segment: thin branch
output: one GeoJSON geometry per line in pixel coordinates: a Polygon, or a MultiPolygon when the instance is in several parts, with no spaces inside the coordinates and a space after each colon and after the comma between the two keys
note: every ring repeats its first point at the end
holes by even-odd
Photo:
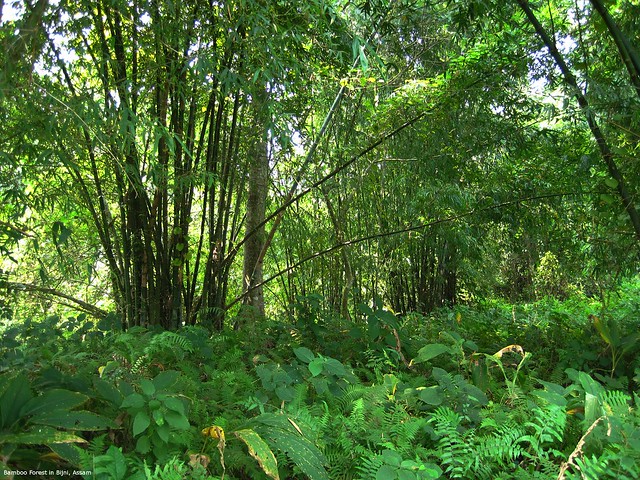
{"type": "Polygon", "coordinates": [[[1,221],[0,219],[0,227],[2,227],[13,231],[20,234],[20,235],[25,236],[32,238],[35,236],[25,230],[18,227],[7,222],[1,221]]]}
{"type": "Polygon", "coordinates": [[[304,258],[282,270],[276,273],[267,279],[255,285],[229,303],[226,308],[229,308],[239,302],[254,289],[258,288],[310,261],[348,246],[372,240],[421,230],[441,224],[457,221],[475,214],[495,210],[529,201],[580,195],[591,195],[598,192],[560,192],[526,197],[516,199],[485,207],[472,209],[463,213],[439,219],[429,222],[396,230],[374,234],[343,242],[338,243],[324,250],[316,252],[304,258]]]}
{"type": "Polygon", "coordinates": [[[516,0],[519,4],[535,31],[549,51],[559,69],[563,75],[564,83],[569,86],[585,117],[590,130],[599,148],[601,155],[607,166],[610,175],[617,183],[617,190],[623,207],[627,213],[635,231],[636,237],[640,241],[640,216],[634,205],[632,194],[628,189],[625,179],[616,162],[615,156],[597,122],[596,117],[587,99],[580,88],[576,78],[556,46],[554,40],[550,38],[547,32],[532,10],[528,0],[516,0]]]}
{"type": "Polygon", "coordinates": [[[358,160],[375,149],[387,140],[391,138],[406,128],[414,124],[421,119],[426,116],[427,112],[422,112],[390,132],[379,138],[345,163],[337,167],[326,175],[298,194],[289,198],[277,209],[266,218],[252,231],[246,234],[244,238],[238,242],[225,258],[225,262],[230,262],[238,252],[240,248],[254,231],[261,227],[277,216],[282,215],[286,209],[316,188],[320,186],[350,166],[358,160]]]}

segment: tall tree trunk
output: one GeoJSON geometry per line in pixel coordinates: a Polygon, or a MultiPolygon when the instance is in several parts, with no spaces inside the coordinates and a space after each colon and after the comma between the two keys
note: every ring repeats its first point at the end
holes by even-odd
{"type": "Polygon", "coordinates": [[[246,240],[244,246],[243,282],[244,304],[254,307],[260,315],[265,313],[263,286],[259,285],[263,282],[263,268],[264,258],[261,254],[265,244],[265,227],[266,203],[269,180],[269,170],[268,149],[265,125],[266,96],[264,92],[254,98],[257,122],[256,134],[249,165],[248,176],[248,190],[246,224],[246,240]]]}
{"type": "MultiPolygon", "coordinates": [[[[348,308],[348,301],[354,281],[353,275],[353,271],[350,260],[349,251],[349,246],[345,245],[340,251],[344,273],[344,283],[340,295],[340,314],[343,319],[351,320],[350,314],[348,308]]],[[[321,192],[326,203],[329,216],[335,231],[337,243],[341,244],[345,242],[345,235],[338,215],[333,206],[326,189],[322,187],[321,192]]]]}

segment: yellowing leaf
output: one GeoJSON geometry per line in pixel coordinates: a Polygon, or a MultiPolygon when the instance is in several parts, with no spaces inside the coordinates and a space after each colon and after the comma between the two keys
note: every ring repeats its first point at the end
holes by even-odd
{"type": "Polygon", "coordinates": [[[210,457],[206,455],[202,454],[190,454],[189,457],[189,464],[192,468],[196,468],[196,466],[200,465],[206,469],[208,466],[210,462],[210,457]]]}
{"type": "MultiPolygon", "coordinates": [[[[277,461],[273,453],[267,444],[254,430],[248,429],[244,429],[233,432],[234,435],[246,444],[250,455],[257,460],[265,474],[275,480],[279,480],[279,475],[277,465],[277,461]]],[[[289,419],[289,420],[295,427],[295,424],[289,419]]]]}
{"type": "Polygon", "coordinates": [[[217,446],[220,453],[220,462],[224,472],[226,469],[224,459],[224,452],[226,444],[225,435],[224,429],[222,427],[215,425],[208,427],[204,428],[201,432],[204,436],[210,437],[214,439],[219,439],[217,446]]]}
{"type": "Polygon", "coordinates": [[[204,428],[201,432],[204,436],[206,436],[210,437],[214,439],[220,439],[224,441],[225,439],[225,433],[223,428],[219,426],[215,425],[212,426],[204,428]]]}
{"type": "Polygon", "coordinates": [[[497,358],[501,358],[504,353],[517,353],[523,356],[524,356],[524,351],[523,349],[520,345],[514,344],[508,346],[503,348],[494,354],[493,356],[497,358]]]}
{"type": "Polygon", "coordinates": [[[601,318],[595,315],[589,315],[589,317],[593,322],[594,326],[602,338],[608,345],[612,345],[611,333],[609,328],[607,324],[603,322],[601,318]]]}

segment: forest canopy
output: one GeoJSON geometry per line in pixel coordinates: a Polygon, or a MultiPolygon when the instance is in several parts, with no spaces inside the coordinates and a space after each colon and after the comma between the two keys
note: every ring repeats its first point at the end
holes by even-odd
{"type": "Polygon", "coordinates": [[[159,325],[170,329],[198,323],[220,329],[241,304],[272,313],[289,309],[301,295],[320,294],[327,306],[348,317],[357,305],[379,296],[397,312],[421,311],[492,296],[516,300],[568,295],[576,289],[594,295],[636,271],[640,221],[637,214],[640,65],[637,47],[638,7],[630,2],[558,2],[545,4],[462,1],[444,2],[260,2],[46,1],[4,4],[2,24],[1,169],[0,247],[7,314],[25,317],[61,305],[102,317],[113,311],[125,325],[159,325]]]}
{"type": "Polygon", "coordinates": [[[639,217],[640,167],[640,3],[628,0],[305,0],[0,0],[0,468],[5,478],[82,478],[86,480],[472,479],[621,480],[640,478],[640,334],[639,217]]]}

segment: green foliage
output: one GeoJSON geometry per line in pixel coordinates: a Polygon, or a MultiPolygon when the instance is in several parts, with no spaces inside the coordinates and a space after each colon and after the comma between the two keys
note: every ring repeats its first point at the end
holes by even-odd
{"type": "MultiPolygon", "coordinates": [[[[466,307],[405,319],[372,310],[381,328],[375,339],[384,345],[361,352],[346,351],[344,357],[358,361],[357,368],[323,353],[313,339],[289,339],[264,350],[227,331],[213,336],[195,326],[167,334],[137,327],[126,332],[90,330],[83,337],[73,333],[82,326],[71,318],[61,322],[74,328],[46,337],[60,328],[61,318],[15,325],[14,339],[42,338],[43,347],[6,342],[2,353],[5,371],[0,377],[0,419],[3,425],[2,449],[7,467],[20,468],[48,459],[52,466],[96,471],[97,478],[111,479],[234,478],[395,479],[454,478],[503,479],[557,479],[562,468],[566,478],[637,478],[640,447],[636,384],[637,369],[628,349],[622,358],[631,360],[610,371],[610,347],[586,313],[600,310],[578,298],[564,303],[546,301],[533,305],[466,307]],[[383,343],[388,327],[395,327],[410,363],[399,361],[396,336],[391,346],[383,343]],[[572,358],[590,370],[560,369],[544,356],[553,353],[568,367],[572,358]],[[583,362],[578,354],[581,343],[600,350],[600,356],[583,362]],[[591,331],[574,337],[575,347],[567,340],[568,333],[591,327],[591,331]],[[30,368],[30,375],[9,371],[30,368]],[[65,350],[58,345],[65,338],[65,350]]],[[[622,318],[618,328],[626,332],[633,324],[634,296],[621,295],[620,304],[610,303],[606,319],[622,318]]],[[[278,338],[271,329],[264,338],[278,338]]],[[[336,318],[327,318],[324,325],[331,326],[336,318]]]]}
{"type": "Polygon", "coordinates": [[[154,458],[162,462],[167,460],[186,445],[188,441],[185,432],[189,430],[190,426],[187,413],[189,403],[187,399],[172,390],[180,373],[176,371],[164,371],[151,380],[141,379],[139,385],[139,392],[132,393],[124,397],[120,408],[127,412],[130,419],[131,437],[135,442],[135,450],[148,458],[154,458]]]}
{"type": "Polygon", "coordinates": [[[80,393],[50,386],[34,390],[33,383],[22,373],[15,375],[5,373],[0,376],[0,448],[3,464],[24,471],[44,467],[56,467],[56,462],[48,459],[47,451],[37,446],[45,446],[57,453],[72,450],[72,445],[86,443],[84,436],[99,431],[116,427],[115,420],[87,410],[77,410],[80,406],[89,403],[89,397],[80,393]]]}

